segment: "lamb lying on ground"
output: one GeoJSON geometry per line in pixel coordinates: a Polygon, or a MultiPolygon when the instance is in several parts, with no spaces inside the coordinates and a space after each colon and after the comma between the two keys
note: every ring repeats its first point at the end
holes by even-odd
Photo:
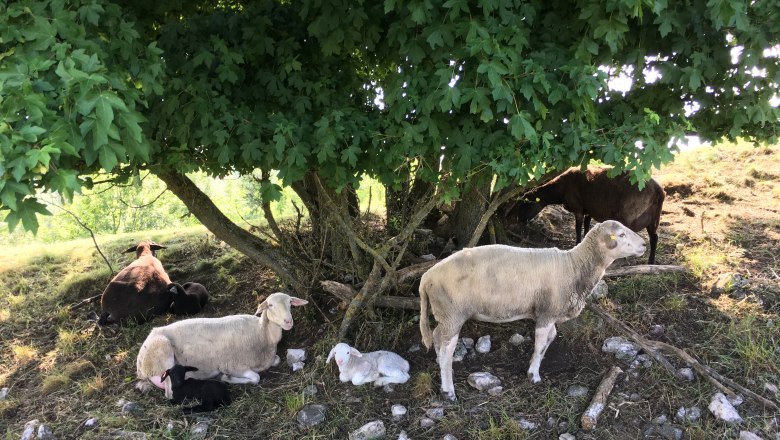
{"type": "Polygon", "coordinates": [[[185,373],[198,371],[198,369],[190,366],[184,366],[176,364],[161,375],[161,381],[169,380],[173,397],[169,400],[174,404],[191,403],[198,400],[199,404],[195,406],[183,408],[183,412],[189,414],[196,412],[212,411],[220,406],[227,405],[231,403],[230,391],[225,383],[214,380],[200,380],[189,378],[185,379],[185,373]]]}
{"type": "Polygon", "coordinates": [[[338,343],[330,352],[326,364],[334,357],[339,369],[341,382],[351,381],[355,386],[373,382],[376,387],[394,383],[406,383],[409,378],[409,363],[396,353],[385,351],[378,351],[366,353],[362,353],[344,343],[338,343]]]}
{"type": "Polygon", "coordinates": [[[153,328],[141,347],[137,357],[137,376],[140,380],[136,388],[145,392],[151,384],[164,389],[166,397],[172,398],[170,383],[161,381],[160,374],[178,363],[195,367],[199,370],[190,374],[193,378],[204,379],[220,376],[220,380],[230,383],[258,383],[260,378],[257,373],[271,367],[276,355],[276,348],[284,330],[290,330],[293,326],[293,319],[290,310],[291,306],[304,306],[308,301],[277,292],[270,295],[258,307],[255,315],[235,315],[218,318],[195,318],[182,320],[166,326],[153,328]]]}
{"type": "Polygon", "coordinates": [[[172,293],[172,303],[170,307],[170,312],[178,316],[195,314],[201,311],[209,299],[209,294],[207,289],[201,284],[192,282],[188,282],[183,285],[176,283],[171,283],[167,285],[167,290],[172,293]]]}
{"type": "Polygon", "coordinates": [[[644,239],[619,222],[609,220],[599,224],[587,234],[581,243],[570,250],[519,248],[501,245],[491,245],[464,249],[453,254],[435,265],[422,276],[419,290],[421,304],[420,327],[423,342],[428,349],[433,343],[441,372],[442,392],[447,399],[455,400],[452,372],[453,356],[461,327],[469,319],[500,323],[529,318],[536,320],[535,347],[527,374],[533,383],[540,383],[539,369],[542,358],[557,332],[554,324],[578,317],[585,304],[586,299],[609,265],[617,258],[642,255],[645,250],[644,239]],[[428,323],[428,302],[438,324],[432,333],[428,323]]]}

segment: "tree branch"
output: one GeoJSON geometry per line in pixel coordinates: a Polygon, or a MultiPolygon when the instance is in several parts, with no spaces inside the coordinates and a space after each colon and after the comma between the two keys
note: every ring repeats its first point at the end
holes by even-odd
{"type": "Polygon", "coordinates": [[[465,247],[475,247],[483,233],[486,226],[487,226],[488,222],[497,209],[504,203],[517,196],[526,189],[522,186],[518,186],[502,194],[498,194],[490,203],[481,217],[473,233],[471,238],[465,247]]]}
{"type": "Polygon", "coordinates": [[[109,261],[100,248],[96,240],[93,230],[90,228],[83,222],[72,212],[68,210],[62,206],[53,202],[47,202],[47,203],[60,209],[70,215],[80,226],[88,231],[91,237],[95,247],[98,252],[101,256],[108,267],[113,278],[114,271],[109,261]]]}

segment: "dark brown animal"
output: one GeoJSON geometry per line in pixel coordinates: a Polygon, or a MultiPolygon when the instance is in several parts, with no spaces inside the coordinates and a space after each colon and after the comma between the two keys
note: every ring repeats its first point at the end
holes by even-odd
{"type": "Polygon", "coordinates": [[[597,221],[616,220],[635,232],[646,229],[648,233],[650,245],[649,264],[654,264],[658,238],[657,231],[659,225],[665,193],[661,185],[653,179],[648,180],[642,190],[630,182],[629,175],[624,173],[612,178],[608,177],[608,169],[600,168],[590,168],[584,171],[577,168],[571,168],[552,180],[526,193],[523,198],[507,211],[507,216],[513,216],[520,220],[528,221],[537,215],[545,206],[553,204],[562,204],[564,208],[575,215],[576,243],[580,243],[583,232],[587,233],[590,228],[591,218],[597,221]]]}
{"type": "Polygon", "coordinates": [[[189,315],[199,313],[209,300],[209,294],[206,288],[201,284],[192,282],[188,282],[180,286],[178,283],[171,283],[167,286],[167,290],[173,294],[173,301],[170,308],[171,313],[177,315],[189,315]]]}
{"type": "Polygon", "coordinates": [[[166,248],[151,241],[142,241],[127,250],[123,253],[136,252],[137,259],[118,273],[109,283],[101,297],[101,314],[97,324],[103,325],[114,323],[123,323],[131,319],[142,323],[154,315],[166,313],[170,307],[174,295],[166,288],[171,281],[162,264],[155,256],[155,251],[166,248]]]}

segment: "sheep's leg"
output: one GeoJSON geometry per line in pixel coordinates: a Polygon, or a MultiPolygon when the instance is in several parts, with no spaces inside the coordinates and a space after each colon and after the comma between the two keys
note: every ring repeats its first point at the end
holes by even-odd
{"type": "Polygon", "coordinates": [[[454,401],[456,398],[453,381],[453,368],[452,368],[454,352],[456,348],[458,339],[458,334],[456,333],[440,347],[438,359],[442,384],[442,394],[445,399],[454,401]]]}
{"type": "Polygon", "coordinates": [[[652,230],[649,226],[647,229],[650,245],[650,252],[648,262],[648,264],[655,264],[655,257],[657,244],[658,240],[658,236],[656,230],[652,230]]]}
{"type": "Polygon", "coordinates": [[[582,236],[583,218],[583,214],[576,213],[575,216],[576,241],[576,243],[580,243],[581,241],[582,236]]]}
{"type": "Polygon", "coordinates": [[[532,383],[538,383],[542,381],[539,375],[539,370],[542,359],[547,349],[554,339],[557,333],[554,322],[544,326],[536,327],[535,334],[535,343],[534,352],[530,364],[528,372],[528,376],[532,383]]]}
{"type": "Polygon", "coordinates": [[[239,376],[231,375],[224,373],[220,376],[220,380],[227,383],[234,384],[249,384],[247,383],[255,384],[259,383],[261,377],[257,373],[251,370],[248,370],[239,376]]]}
{"type": "Polygon", "coordinates": [[[588,233],[590,229],[591,219],[590,215],[584,215],[584,227],[583,234],[587,234],[588,233]]]}
{"type": "Polygon", "coordinates": [[[395,383],[400,384],[407,382],[409,378],[409,374],[401,371],[394,371],[385,373],[387,375],[382,376],[374,382],[375,386],[383,386],[389,384],[395,383]]]}

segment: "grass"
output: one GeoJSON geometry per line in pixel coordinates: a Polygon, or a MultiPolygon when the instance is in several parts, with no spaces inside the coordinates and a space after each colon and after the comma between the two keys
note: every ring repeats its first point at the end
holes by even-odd
{"type": "MultiPolygon", "coordinates": [[[[310,305],[295,312],[295,327],[285,334],[277,350],[283,358],[286,348],[307,348],[309,357],[303,370],[293,373],[285,363],[262,373],[259,386],[230,385],[234,403],[206,417],[212,421],[206,439],[347,438],[351,431],[372,420],[383,420],[391,439],[404,429],[411,438],[440,438],[449,433],[461,439],[550,439],[568,431],[580,438],[618,439],[641,438],[648,423],[663,413],[672,419],[679,407],[697,406],[705,412],[701,421],[690,425],[671,421],[690,439],[734,438],[737,432],[712,418],[705,409],[715,389],[700,376],[695,382],[679,382],[657,364],[619,380],[594,433],[581,433],[578,421],[603,375],[617,360],[600,352],[602,340],[616,333],[588,311],[562,326],[541,367],[543,383],[531,386],[524,374],[533,348],[529,341],[516,348],[506,342],[515,331],[532,337],[533,324],[527,320],[502,325],[468,322],[460,335],[475,338],[490,333],[494,350],[455,364],[454,379],[459,401],[445,407],[445,417],[430,428],[419,427],[426,410],[439,403],[439,373],[433,351],[408,352],[410,346],[420,343],[417,316],[413,311],[377,310],[375,315],[360,322],[351,342],[363,351],[384,349],[396,351],[411,362],[411,380],[389,392],[369,386],[357,387],[339,382],[336,365],[323,363],[333,344],[342,313],[328,296],[313,294],[310,305]],[[504,391],[499,397],[477,392],[465,383],[469,373],[486,370],[501,378],[504,391]],[[299,427],[295,415],[308,402],[326,405],[326,422],[306,430],[299,427]],[[585,398],[566,397],[568,386],[584,385],[592,392],[585,398]],[[394,403],[406,406],[409,414],[400,421],[392,421],[389,410],[394,403]],[[539,425],[532,431],[519,427],[520,417],[539,425]],[[317,385],[317,395],[303,396],[305,386],[317,385]],[[640,395],[636,402],[620,396],[640,395]]],[[[684,153],[654,176],[667,187],[658,256],[659,264],[685,264],[689,273],[609,279],[609,293],[602,305],[643,335],[659,323],[665,331],[659,338],[682,348],[715,370],[760,393],[765,382],[779,384],[780,306],[780,218],[780,147],[756,149],[743,145],[726,145],[684,153]],[[724,273],[739,273],[747,285],[713,294],[712,283],[724,273]]],[[[9,387],[9,397],[0,402],[0,436],[18,439],[27,420],[40,419],[61,438],[111,438],[116,430],[145,432],[149,438],[187,439],[198,418],[181,415],[179,408],[166,403],[161,393],[139,394],[133,388],[136,352],[151,328],[175,321],[171,316],[158,317],[146,324],[98,328],[84,318],[95,304],[70,307],[101,292],[111,273],[89,240],[0,249],[0,388],[9,387]],[[143,409],[134,416],[121,415],[118,399],[134,401],[143,409]],[[82,423],[91,416],[99,419],[96,429],[85,430],[82,423]]],[[[119,253],[131,243],[147,236],[169,246],[159,254],[172,279],[198,281],[209,287],[214,297],[202,316],[253,313],[260,296],[282,289],[273,273],[253,265],[198,227],[97,238],[115,270],[129,263],[131,256],[119,253]]],[[[773,439],[772,415],[748,401],[738,408],[745,421],[740,428],[773,439]]],[[[571,247],[571,218],[555,230],[544,231],[543,246],[571,247]]],[[[372,189],[372,211],[383,206],[379,192],[372,189]]]]}

